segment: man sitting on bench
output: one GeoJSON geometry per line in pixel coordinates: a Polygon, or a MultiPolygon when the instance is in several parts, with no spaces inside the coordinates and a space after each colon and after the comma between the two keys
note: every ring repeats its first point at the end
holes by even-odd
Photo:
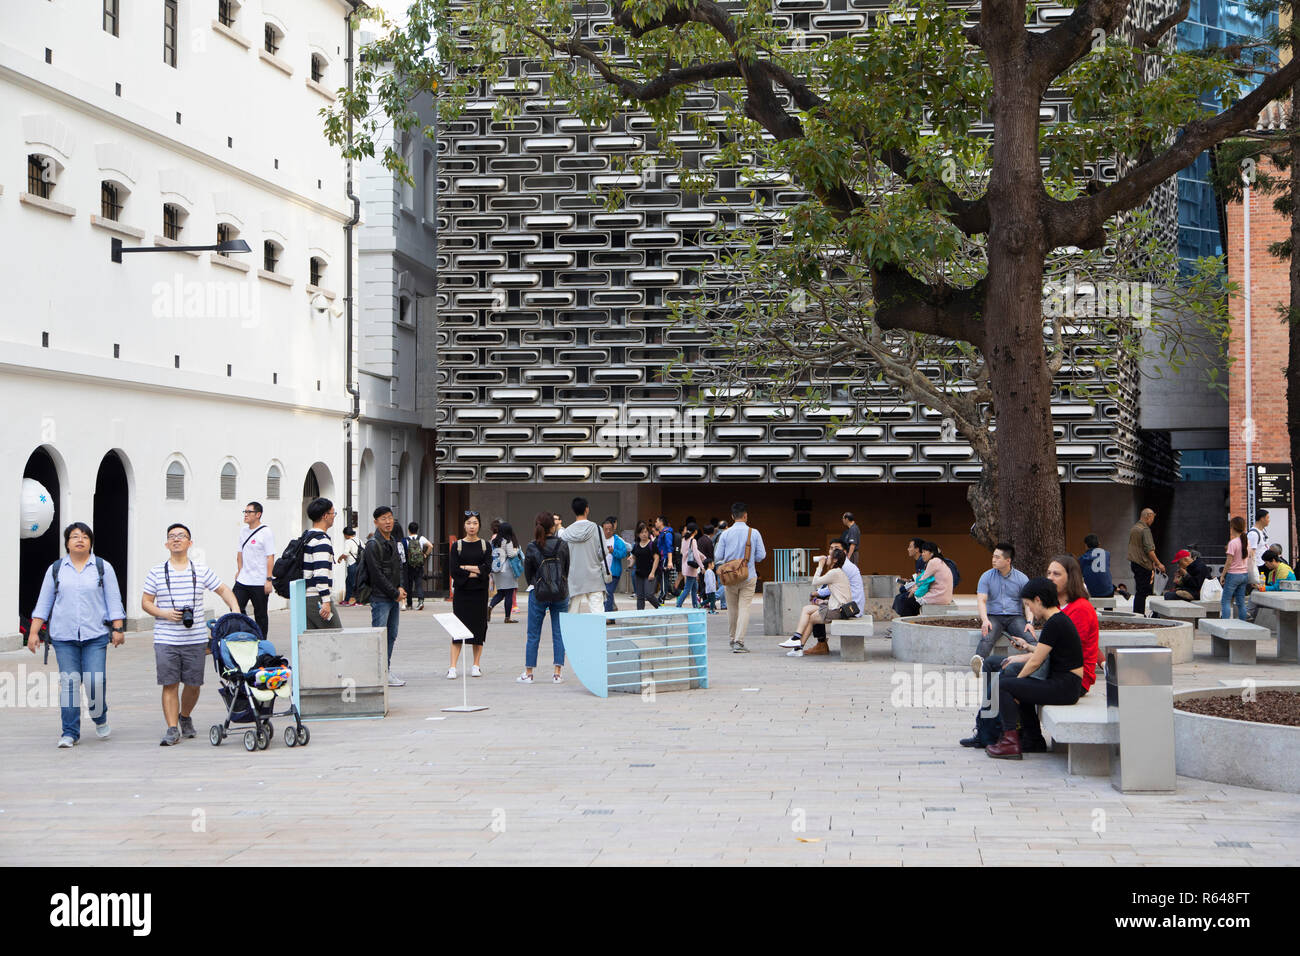
{"type": "Polygon", "coordinates": [[[1201,586],[1211,574],[1210,569],[1198,556],[1185,549],[1177,552],[1172,562],[1178,567],[1174,573],[1171,588],[1163,594],[1164,600],[1200,601],[1201,586]]]}

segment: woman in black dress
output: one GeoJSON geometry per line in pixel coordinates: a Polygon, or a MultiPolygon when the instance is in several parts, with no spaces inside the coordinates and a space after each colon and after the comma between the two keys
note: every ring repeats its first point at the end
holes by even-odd
{"type": "MultiPolygon", "coordinates": [[[[473,663],[470,676],[481,677],[480,663],[487,630],[491,547],[478,536],[480,523],[477,511],[466,511],[464,524],[465,536],[452,547],[450,557],[450,570],[453,589],[453,613],[474,635],[464,643],[473,645],[473,663]]],[[[448,679],[456,679],[456,668],[461,651],[461,642],[452,641],[451,646],[451,665],[446,675],[448,679]]]]}

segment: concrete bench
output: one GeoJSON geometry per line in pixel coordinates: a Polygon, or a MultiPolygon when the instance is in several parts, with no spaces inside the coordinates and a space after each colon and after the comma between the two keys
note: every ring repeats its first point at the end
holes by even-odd
{"type": "Polygon", "coordinates": [[[1208,610],[1199,603],[1177,600],[1166,600],[1162,598],[1148,598],[1147,606],[1155,616],[1178,620],[1200,620],[1207,617],[1208,610]]]}
{"type": "Polygon", "coordinates": [[[1106,776],[1110,774],[1110,757],[1113,746],[1119,744],[1119,725],[1108,721],[1104,682],[1099,682],[1074,705],[1043,705],[1040,710],[1040,721],[1043,733],[1055,743],[1066,745],[1068,772],[1073,775],[1106,776]]]}
{"type": "Polygon", "coordinates": [[[1089,597],[1090,603],[1098,610],[1106,610],[1113,611],[1116,607],[1116,600],[1114,596],[1104,597],[1089,597]]]}
{"type": "Polygon", "coordinates": [[[1198,632],[1211,636],[1211,650],[1214,657],[1228,657],[1230,664],[1254,665],[1257,661],[1257,642],[1261,640],[1272,640],[1272,632],[1267,628],[1236,619],[1217,619],[1215,620],[1203,620],[1198,623],[1198,632]]]}
{"type": "Polygon", "coordinates": [[[865,615],[855,619],[845,620],[841,619],[833,620],[826,625],[828,640],[831,636],[838,638],[840,646],[840,656],[842,661],[865,661],[865,638],[873,636],[874,632],[873,616],[865,615]]]}

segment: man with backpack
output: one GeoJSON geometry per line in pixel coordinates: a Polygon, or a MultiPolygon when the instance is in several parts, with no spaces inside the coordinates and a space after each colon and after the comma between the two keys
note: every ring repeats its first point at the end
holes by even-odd
{"type": "Polygon", "coordinates": [[[406,580],[406,609],[411,611],[413,597],[418,603],[414,610],[423,610],[424,605],[423,586],[424,567],[427,557],[432,551],[432,543],[425,537],[420,535],[418,522],[410,522],[407,529],[410,536],[405,540],[404,545],[406,559],[404,567],[406,580]]]}
{"type": "Polygon", "coordinates": [[[402,584],[403,565],[406,559],[402,539],[393,536],[395,521],[391,506],[378,506],[374,511],[375,534],[364,550],[358,580],[358,599],[364,603],[368,595],[371,606],[372,627],[387,627],[387,654],[389,666],[389,686],[402,686],[406,683],[391,672],[391,660],[398,633],[400,604],[406,600],[406,592],[402,584]]]}
{"type": "Polygon", "coordinates": [[[329,532],[335,520],[336,512],[330,499],[318,498],[308,504],[307,515],[314,522],[302,538],[303,576],[306,581],[307,596],[306,607],[306,624],[308,629],[342,629],[342,621],[332,607],[332,573],[334,555],[329,532]]]}

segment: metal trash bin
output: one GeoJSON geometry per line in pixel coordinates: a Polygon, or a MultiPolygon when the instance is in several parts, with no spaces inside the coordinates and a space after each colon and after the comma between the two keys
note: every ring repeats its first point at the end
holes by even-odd
{"type": "Polygon", "coordinates": [[[1107,649],[1106,672],[1107,720],[1119,725],[1118,759],[1112,760],[1112,784],[1121,792],[1174,792],[1176,778],[1175,767],[1172,689],[1172,652],[1170,648],[1159,646],[1112,646],[1107,649]]]}

